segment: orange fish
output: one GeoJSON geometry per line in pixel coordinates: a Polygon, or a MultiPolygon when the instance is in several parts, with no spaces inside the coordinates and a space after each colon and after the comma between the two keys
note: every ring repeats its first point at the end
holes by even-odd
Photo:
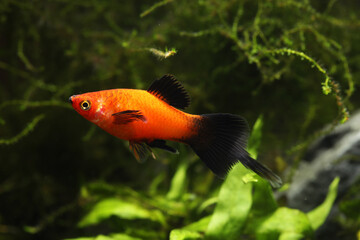
{"type": "Polygon", "coordinates": [[[240,116],[224,113],[196,115],[186,113],[180,110],[190,105],[190,97],[181,84],[171,75],[166,75],[153,82],[147,90],[125,89],[117,89],[94,92],[70,96],[69,101],[75,110],[83,117],[109,133],[121,139],[127,140],[137,160],[144,160],[150,152],[154,158],[151,148],[160,148],[176,154],[176,149],[166,145],[166,140],[174,141],[188,144],[208,167],[218,176],[223,178],[235,163],[240,161],[243,165],[269,181],[273,187],[279,187],[282,183],[281,179],[269,169],[250,157],[245,149],[249,131],[247,121],[240,116]]]}

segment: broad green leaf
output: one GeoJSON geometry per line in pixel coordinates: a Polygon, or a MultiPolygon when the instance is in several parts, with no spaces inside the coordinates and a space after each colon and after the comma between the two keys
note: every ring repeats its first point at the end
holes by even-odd
{"type": "Polygon", "coordinates": [[[78,238],[68,238],[63,240],[94,240],[97,238],[95,237],[80,237],[78,238]]]}
{"type": "Polygon", "coordinates": [[[113,240],[142,240],[139,238],[133,237],[126,234],[122,234],[116,233],[118,234],[113,234],[109,235],[111,236],[113,240]]]}
{"type": "Polygon", "coordinates": [[[249,142],[248,152],[249,152],[251,156],[255,159],[257,158],[258,150],[260,146],[261,142],[262,133],[263,119],[262,115],[260,115],[256,121],[254,125],[252,130],[251,135],[248,142],[249,142]]]}
{"type": "Polygon", "coordinates": [[[110,236],[100,235],[99,235],[95,237],[87,237],[73,238],[69,238],[63,240],[142,240],[139,238],[132,237],[130,236],[125,234],[117,233],[115,234],[111,234],[110,236]]]}
{"type": "Polygon", "coordinates": [[[212,216],[206,232],[206,236],[211,239],[239,239],[239,236],[249,212],[252,202],[252,183],[244,184],[242,177],[249,172],[242,164],[237,164],[229,173],[219,192],[218,201],[213,215],[212,216]]]}
{"type": "Polygon", "coordinates": [[[332,207],[337,195],[337,190],[339,181],[339,177],[336,177],[331,184],[330,184],[328,193],[326,198],[323,203],[313,210],[308,213],[307,214],[308,217],[310,221],[311,225],[314,230],[318,229],[325,221],[332,207]]]}
{"type": "Polygon", "coordinates": [[[94,237],[85,237],[75,238],[63,239],[66,240],[142,240],[139,238],[131,237],[131,236],[124,234],[112,234],[108,236],[103,235],[99,235],[94,237]]]}
{"type": "Polygon", "coordinates": [[[208,226],[212,216],[207,216],[195,222],[180,229],[175,229],[170,232],[170,240],[190,239],[201,239],[203,238],[203,234],[206,230],[208,226]]]}
{"type": "Polygon", "coordinates": [[[203,218],[182,228],[183,229],[191,231],[194,231],[205,232],[207,228],[212,217],[213,216],[207,216],[203,218]]]}
{"type": "Polygon", "coordinates": [[[252,231],[256,233],[256,238],[259,239],[273,240],[280,239],[302,239],[306,237],[312,236],[313,232],[309,221],[306,214],[298,210],[282,207],[277,209],[274,213],[267,217],[260,219],[254,221],[252,227],[252,231]]]}
{"type": "Polygon", "coordinates": [[[175,229],[170,232],[170,240],[190,240],[201,239],[202,237],[203,236],[199,233],[195,231],[193,231],[182,229],[175,229]]]}
{"type": "Polygon", "coordinates": [[[144,219],[157,220],[159,217],[159,211],[151,211],[139,205],[119,199],[115,198],[109,198],[101,201],[96,204],[92,209],[79,223],[79,227],[84,227],[89,225],[96,224],[112,216],[116,216],[120,218],[127,219],[144,219]]]}
{"type": "Polygon", "coordinates": [[[305,237],[301,234],[292,232],[285,232],[281,234],[278,239],[281,240],[303,240],[304,238],[305,237]]]}
{"type": "Polygon", "coordinates": [[[186,171],[188,167],[189,161],[185,161],[188,159],[184,159],[186,160],[181,161],[175,174],[171,182],[171,186],[167,196],[168,199],[175,200],[181,198],[181,196],[183,196],[186,190],[187,179],[186,178],[186,171]]]}
{"type": "Polygon", "coordinates": [[[180,229],[175,229],[170,232],[170,240],[174,240],[191,239],[201,239],[203,238],[203,234],[206,230],[209,223],[211,219],[211,216],[207,216],[195,222],[180,229]]]}
{"type": "Polygon", "coordinates": [[[256,217],[257,216],[264,216],[269,214],[273,212],[277,209],[278,206],[273,194],[272,189],[268,182],[257,175],[256,178],[258,179],[258,183],[253,184],[253,202],[251,210],[252,215],[256,217]]]}

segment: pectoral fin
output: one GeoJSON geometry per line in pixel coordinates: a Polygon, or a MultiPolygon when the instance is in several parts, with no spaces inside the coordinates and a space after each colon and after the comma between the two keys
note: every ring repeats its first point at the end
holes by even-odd
{"type": "Polygon", "coordinates": [[[135,121],[141,121],[146,122],[147,120],[140,110],[128,110],[124,111],[112,114],[112,115],[114,118],[113,124],[126,124],[135,121]]]}

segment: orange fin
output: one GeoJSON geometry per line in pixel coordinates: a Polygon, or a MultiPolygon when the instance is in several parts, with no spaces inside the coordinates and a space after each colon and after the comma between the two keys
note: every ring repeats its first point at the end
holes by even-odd
{"type": "Polygon", "coordinates": [[[154,160],[156,157],[154,153],[153,153],[151,149],[147,144],[143,142],[139,142],[129,141],[129,147],[130,149],[133,153],[137,161],[141,163],[145,162],[149,155],[150,154],[154,160]]]}
{"type": "Polygon", "coordinates": [[[150,86],[147,91],[153,95],[164,101],[175,108],[184,109],[189,106],[190,102],[190,98],[188,94],[182,85],[176,79],[173,75],[165,75],[159,79],[154,81],[150,86]]]}
{"type": "Polygon", "coordinates": [[[146,122],[147,120],[145,116],[143,115],[142,114],[140,110],[127,110],[125,111],[124,111],[112,114],[113,117],[114,115],[114,119],[113,123],[116,124],[126,124],[131,122],[140,120],[146,122]]]}

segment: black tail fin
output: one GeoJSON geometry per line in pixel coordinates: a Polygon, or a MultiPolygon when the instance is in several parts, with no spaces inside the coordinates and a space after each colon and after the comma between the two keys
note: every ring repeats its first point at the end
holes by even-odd
{"type": "Polygon", "coordinates": [[[248,136],[249,130],[246,120],[240,116],[229,114],[204,114],[197,124],[199,128],[199,134],[188,141],[189,144],[195,152],[216,175],[222,178],[226,175],[233,165],[240,161],[243,165],[269,181],[272,186],[276,188],[282,185],[281,179],[269,169],[250,157],[247,151],[245,150],[248,136]]]}

